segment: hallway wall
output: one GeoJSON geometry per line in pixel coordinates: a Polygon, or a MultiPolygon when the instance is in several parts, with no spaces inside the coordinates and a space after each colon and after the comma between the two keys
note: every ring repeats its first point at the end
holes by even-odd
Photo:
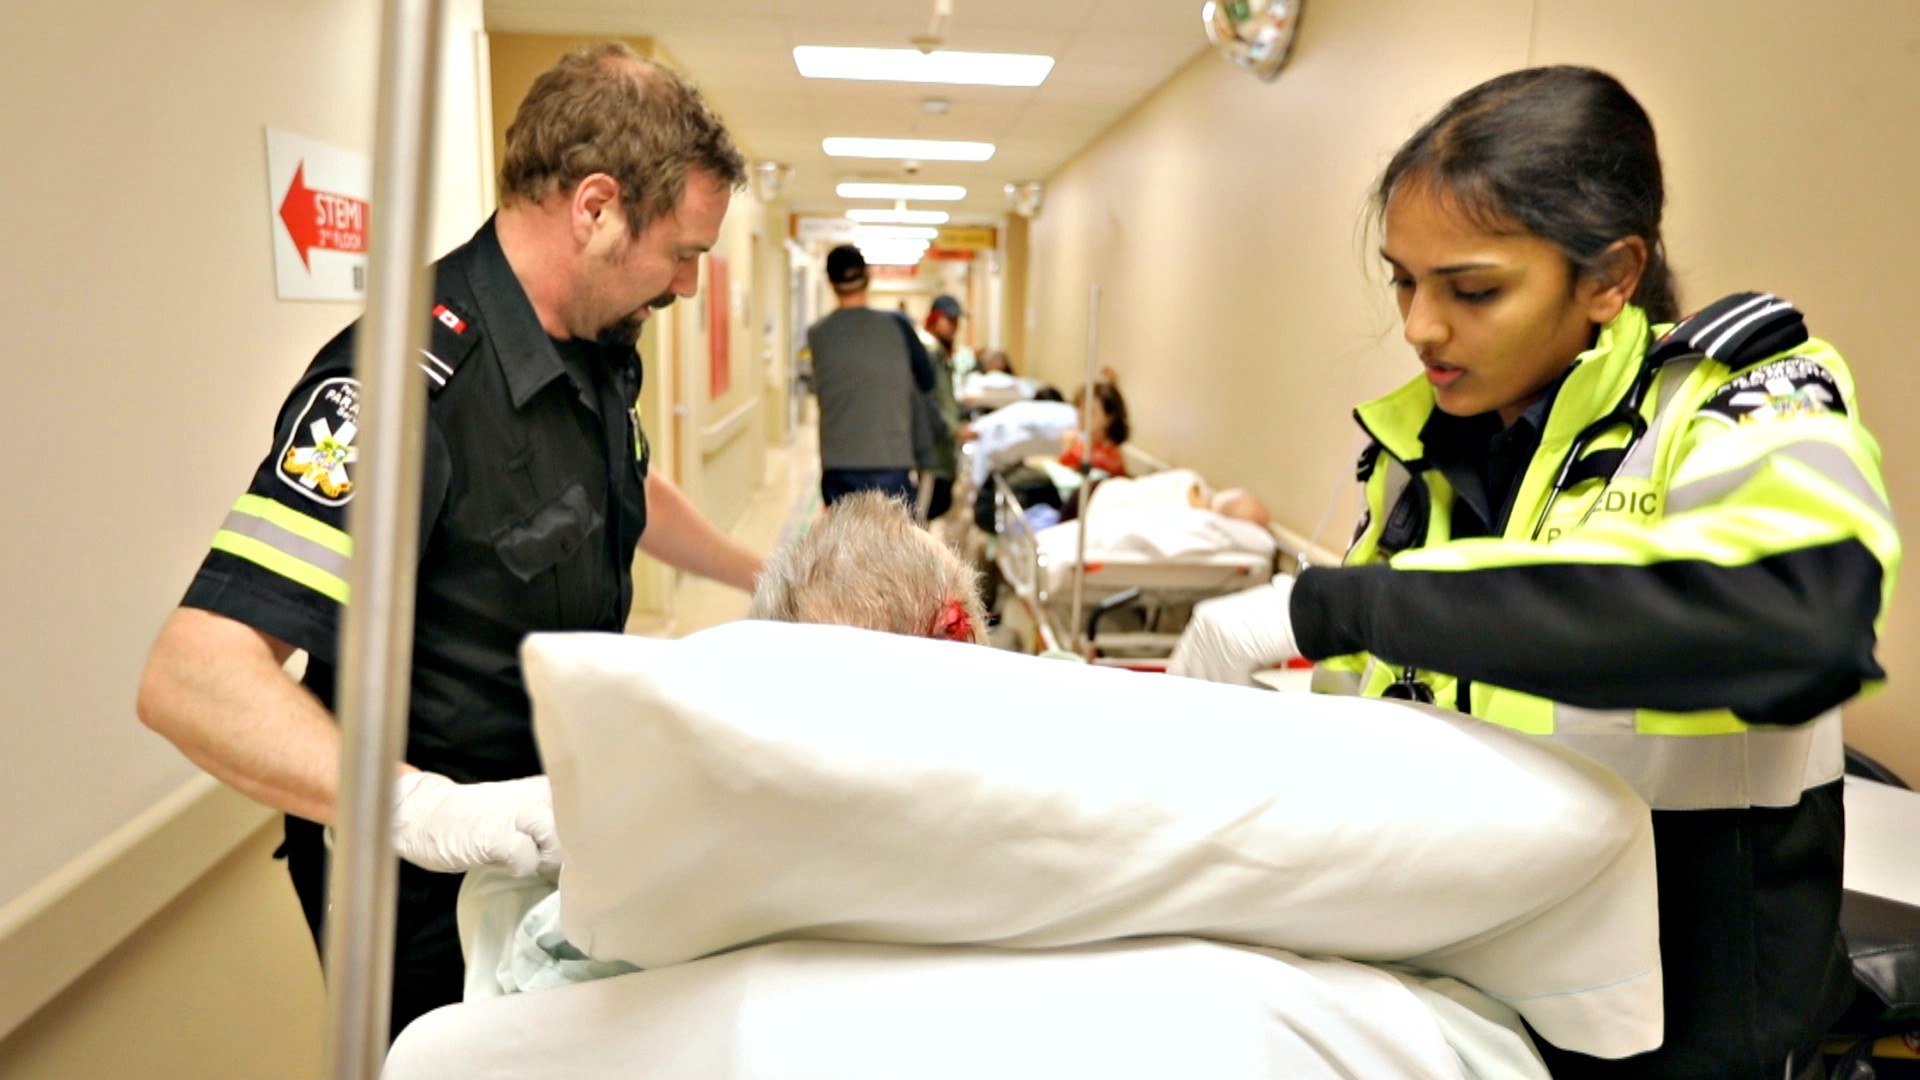
{"type": "MultiPolygon", "coordinates": [[[[1618,74],[1649,110],[1660,135],[1669,188],[1668,241],[1686,304],[1753,287],[1790,297],[1851,362],[1869,423],[1883,444],[1894,507],[1910,525],[1920,504],[1920,428],[1904,422],[1905,407],[1920,400],[1920,371],[1910,362],[1906,262],[1920,246],[1920,205],[1910,193],[1920,160],[1911,120],[1920,110],[1920,20],[1911,4],[1848,0],[1810,10],[1786,0],[1586,3],[1581,0],[1469,0],[1441,5],[1352,0],[1308,6],[1294,57],[1276,83],[1264,84],[1205,52],[1049,180],[1046,206],[1032,226],[1027,353],[1041,376],[1069,390],[1082,380],[1090,282],[1100,283],[1100,362],[1117,368],[1141,446],[1267,498],[1279,522],[1339,550],[1358,516],[1351,466],[1360,442],[1351,407],[1418,374],[1371,244],[1361,227],[1366,191],[1394,149],[1451,96],[1503,70],[1560,61],[1598,66],[1618,74]]],[[[1920,616],[1909,586],[1900,590],[1879,653],[1891,676],[1888,691],[1849,708],[1849,741],[1920,778],[1920,733],[1900,718],[1920,704],[1920,616]]]]}

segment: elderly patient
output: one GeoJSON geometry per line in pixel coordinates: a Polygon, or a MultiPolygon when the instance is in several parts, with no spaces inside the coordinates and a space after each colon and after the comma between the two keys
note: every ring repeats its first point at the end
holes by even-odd
{"type": "Polygon", "coordinates": [[[769,557],[750,604],[749,618],[791,622],[837,624],[905,635],[984,643],[984,617],[976,576],[945,546],[914,524],[904,504],[873,493],[862,493],[839,502],[819,518],[805,536],[782,546],[769,557]]]}
{"type": "MultiPolygon", "coordinates": [[[[1212,492],[1198,475],[1188,470],[1168,470],[1138,479],[1107,479],[1093,495],[1091,512],[1085,516],[1087,532],[1085,555],[1090,562],[1120,559],[1174,559],[1237,553],[1271,558],[1276,548],[1268,508],[1256,495],[1238,488],[1212,492]]],[[[1053,565],[1074,561],[1081,522],[1072,521],[1042,529],[1035,537],[1041,552],[1053,565]]]]}
{"type": "MultiPolygon", "coordinates": [[[[876,492],[859,492],[826,509],[807,532],[789,539],[768,558],[749,607],[749,618],[791,622],[837,624],[891,633],[971,643],[985,643],[985,620],[975,574],[942,544],[914,524],[906,505],[876,492]]],[[[589,959],[563,937],[560,927],[559,894],[547,882],[490,869],[470,873],[463,884],[458,908],[460,935],[468,971],[463,995],[469,1000],[574,983],[635,971],[631,965],[589,959]]]]}

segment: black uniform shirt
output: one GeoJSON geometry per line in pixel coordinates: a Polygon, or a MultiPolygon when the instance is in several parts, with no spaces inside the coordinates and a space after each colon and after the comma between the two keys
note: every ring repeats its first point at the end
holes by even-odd
{"type": "Polygon", "coordinates": [[[1510,424],[1503,427],[1497,413],[1490,412],[1471,417],[1456,417],[1435,408],[1420,435],[1427,460],[1445,475],[1456,493],[1450,534],[1454,539],[1503,535],[1520,482],[1539,446],[1553,403],[1566,377],[1563,373],[1510,424]]]}
{"type": "MultiPolygon", "coordinates": [[[[622,630],[632,599],[631,560],[646,521],[644,440],[631,409],[641,384],[637,358],[629,345],[580,345],[578,372],[569,372],[508,265],[490,220],[468,243],[436,263],[432,332],[420,366],[430,389],[407,761],[462,781],[508,779],[540,772],[517,650],[523,637],[538,630],[622,630]]],[[[323,348],[279,413],[272,448],[216,539],[182,603],[245,622],[311,654],[305,683],[330,710],[348,551],[343,522],[357,456],[352,444],[360,389],[351,377],[353,326],[323,348]]]]}

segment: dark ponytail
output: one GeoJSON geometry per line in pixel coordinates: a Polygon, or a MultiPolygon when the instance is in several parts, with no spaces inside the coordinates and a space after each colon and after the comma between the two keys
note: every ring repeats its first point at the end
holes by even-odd
{"type": "Polygon", "coordinates": [[[1600,274],[1602,253],[1616,240],[1637,235],[1648,245],[1648,262],[1632,300],[1656,323],[1678,319],[1678,302],[1660,231],[1664,200],[1663,176],[1652,125],[1643,108],[1615,78],[1587,67],[1555,66],[1522,70],[1494,78],[1456,97],[1402,146],[1382,173],[1373,195],[1375,213],[1382,216],[1397,185],[1409,179],[1432,185],[1478,225],[1497,230],[1515,225],[1560,247],[1579,274],[1600,274]]]}

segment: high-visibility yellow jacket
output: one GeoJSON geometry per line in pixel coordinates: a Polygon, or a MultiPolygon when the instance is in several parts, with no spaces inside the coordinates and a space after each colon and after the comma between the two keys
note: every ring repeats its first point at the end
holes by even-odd
{"type": "Polygon", "coordinates": [[[1861,422],[1850,373],[1832,347],[1807,337],[1800,314],[1769,296],[1745,293],[1719,302],[1661,334],[1632,306],[1603,328],[1553,391],[1504,517],[1465,488],[1489,489],[1491,452],[1464,468],[1458,450],[1429,462],[1426,433],[1445,451],[1446,417],[1432,428],[1434,392],[1420,380],[1355,412],[1373,441],[1360,460],[1367,511],[1343,566],[1302,573],[1289,601],[1297,645],[1319,663],[1315,687],[1378,695],[1405,677],[1431,687],[1436,703],[1575,748],[1617,770],[1653,805],[1667,1036],[1661,1049],[1614,1064],[1580,1060],[1540,1043],[1554,1074],[1646,1078],[1769,1075],[1828,1029],[1851,1000],[1848,961],[1838,932],[1844,823],[1839,705],[1884,676],[1872,655],[1901,554],[1879,469],[1879,448],[1861,422]]]}
{"type": "Polygon", "coordinates": [[[1861,422],[1849,371],[1830,345],[1807,338],[1797,311],[1762,294],[1740,294],[1706,309],[1662,337],[1632,305],[1606,326],[1561,382],[1498,536],[1452,539],[1454,488],[1426,459],[1421,436],[1435,408],[1433,390],[1420,379],[1355,411],[1373,441],[1361,458],[1367,512],[1342,569],[1304,573],[1292,599],[1296,635],[1308,656],[1324,657],[1318,687],[1378,695],[1410,668],[1446,703],[1498,724],[1571,744],[1622,773],[1657,808],[1791,806],[1804,788],[1839,778],[1843,763],[1836,706],[1883,676],[1871,653],[1901,555],[1873,439],[1861,422]],[[1620,411],[1649,367],[1636,414],[1646,425],[1640,436],[1620,411]]]}

